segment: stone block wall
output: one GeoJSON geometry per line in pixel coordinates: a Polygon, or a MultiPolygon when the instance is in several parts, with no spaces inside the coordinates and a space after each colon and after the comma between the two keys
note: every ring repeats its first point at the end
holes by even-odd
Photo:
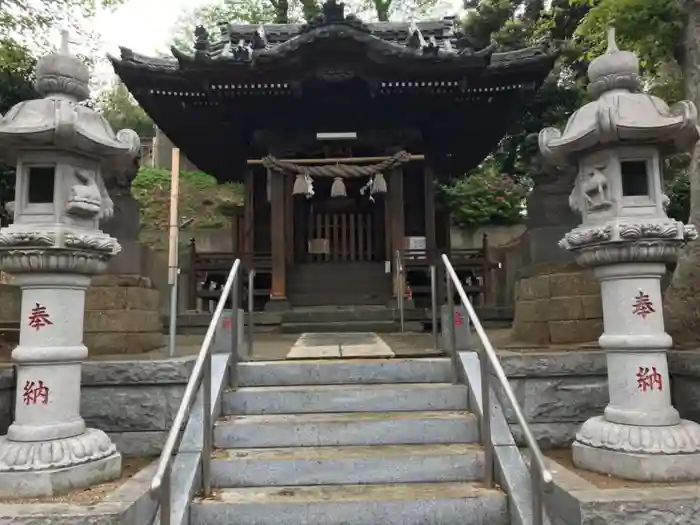
{"type": "Polygon", "coordinates": [[[194,363],[194,358],[156,360],[88,362],[83,365],[82,378],[81,413],[88,426],[106,431],[122,453],[127,456],[151,456],[159,454],[179,406],[194,363]]]}
{"type": "Polygon", "coordinates": [[[541,345],[596,342],[603,331],[602,309],[599,284],[590,270],[583,270],[573,263],[560,265],[538,265],[521,272],[516,282],[515,299],[515,317],[513,327],[514,336],[519,341],[541,345]]]}
{"type": "MultiPolygon", "coordinates": [[[[533,433],[542,448],[559,448],[569,446],[582,423],[591,417],[601,415],[608,401],[607,372],[605,354],[599,350],[595,351],[537,352],[500,352],[501,362],[515,394],[533,433]]],[[[510,408],[506,403],[501,403],[516,440],[520,444],[525,444],[521,430],[510,408]]]]}
{"type": "Polygon", "coordinates": [[[13,285],[0,283],[0,358],[9,359],[11,351],[18,341],[19,335],[19,320],[21,313],[21,292],[19,288],[13,285]]]}
{"type": "Polygon", "coordinates": [[[165,346],[160,311],[160,293],[153,285],[149,278],[133,275],[101,275],[94,277],[86,295],[85,316],[85,332],[84,341],[92,355],[117,354],[135,354],[147,352],[165,346]]]}

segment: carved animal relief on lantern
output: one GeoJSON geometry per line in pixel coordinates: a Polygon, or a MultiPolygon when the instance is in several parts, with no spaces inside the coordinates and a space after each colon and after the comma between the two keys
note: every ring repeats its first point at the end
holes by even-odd
{"type": "Polygon", "coordinates": [[[594,211],[608,209],[613,205],[610,194],[610,189],[608,184],[608,180],[603,171],[606,166],[592,167],[582,180],[582,194],[587,211],[594,211]]]}
{"type": "Polygon", "coordinates": [[[113,204],[103,184],[98,184],[102,179],[96,172],[84,169],[76,168],[74,174],[77,184],[72,185],[66,208],[67,213],[87,218],[93,218],[97,216],[100,219],[106,219],[112,216],[113,212],[113,204]]]}

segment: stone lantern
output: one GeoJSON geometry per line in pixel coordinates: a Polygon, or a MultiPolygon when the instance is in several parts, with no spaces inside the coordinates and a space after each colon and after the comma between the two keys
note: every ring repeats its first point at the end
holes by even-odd
{"type": "Polygon", "coordinates": [[[542,129],[539,139],[541,152],[556,165],[575,165],[578,170],[575,186],[570,198],[570,206],[582,214],[582,224],[567,234],[559,245],[572,253],[580,265],[591,268],[600,282],[605,331],[598,341],[607,354],[610,402],[603,415],[587,420],[579,431],[573,446],[574,462],[579,467],[624,478],[649,481],[700,479],[700,425],[681,419],[672,405],[666,351],[673,343],[664,328],[660,280],[666,271],[666,264],[675,260],[681,247],[698,236],[696,228],[668,218],[665,211],[669,199],[663,194],[662,171],[664,155],[692,149],[699,137],[696,108],[692,102],[683,101],[670,108],[662,99],[641,92],[638,58],[632,53],[618,50],[613,29],[608,35],[608,51],[589,65],[589,90],[595,99],[572,115],[563,133],[553,128],[542,129]]]}
{"type": "Polygon", "coordinates": [[[117,240],[99,230],[99,221],[113,215],[113,205],[105,187],[102,174],[134,159],[139,149],[139,138],[132,130],[123,130],[116,134],[100,114],[78,103],[89,96],[89,71],[76,57],[68,55],[68,37],[64,32],[60,52],[40,59],[36,72],[36,90],[45,98],[18,103],[0,121],[0,151],[7,163],[15,165],[17,174],[13,225],[0,230],[0,269],[10,273],[22,290],[20,343],[11,355],[17,367],[15,419],[6,436],[0,437],[0,496],[29,496],[50,495],[65,489],[82,487],[117,477],[121,471],[121,457],[108,436],[102,431],[87,428],[80,414],[81,362],[89,353],[83,342],[83,316],[86,290],[90,283],[90,276],[106,269],[109,259],[121,250],[117,240]]]}

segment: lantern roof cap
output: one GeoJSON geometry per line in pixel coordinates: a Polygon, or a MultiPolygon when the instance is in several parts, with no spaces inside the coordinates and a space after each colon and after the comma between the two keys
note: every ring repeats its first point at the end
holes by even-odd
{"type": "Polygon", "coordinates": [[[563,132],[553,127],[543,129],[539,136],[540,150],[549,161],[557,165],[576,164],[576,156],[599,147],[613,147],[617,145],[655,145],[665,153],[689,151],[699,139],[697,108],[693,102],[682,101],[670,107],[661,98],[640,91],[639,64],[637,56],[631,52],[619,50],[615,41],[615,33],[612,28],[608,33],[608,48],[606,53],[592,61],[588,71],[590,82],[588,90],[596,99],[576,111],[569,119],[563,132]]]}

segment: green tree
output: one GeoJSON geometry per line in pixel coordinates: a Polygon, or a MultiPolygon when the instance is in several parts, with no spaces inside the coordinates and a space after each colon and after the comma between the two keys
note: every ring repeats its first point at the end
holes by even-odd
{"type": "MultiPolygon", "coordinates": [[[[655,90],[671,100],[683,97],[700,106],[700,0],[656,0],[652,2],[641,0],[600,0],[590,11],[577,33],[589,43],[599,40],[606,26],[612,24],[616,27],[620,44],[637,52],[645,75],[655,90]]],[[[700,338],[700,241],[690,242],[681,254],[670,285],[665,294],[665,304],[667,328],[677,342],[697,342],[700,338]]],[[[691,158],[682,156],[666,159],[666,189],[671,200],[668,211],[675,218],[688,221],[700,228],[700,146],[696,146],[691,158]]]]}
{"type": "MultiPolygon", "coordinates": [[[[538,155],[537,135],[542,128],[549,126],[563,126],[570,115],[586,101],[585,78],[586,64],[582,47],[575,39],[575,31],[590,8],[565,0],[554,0],[548,3],[538,0],[472,0],[467,3],[469,10],[462,21],[462,30],[476,48],[482,48],[495,41],[502,50],[518,49],[545,42],[559,50],[560,58],[522,117],[513,122],[508,131],[491,155],[476,169],[464,176],[480,180],[473,183],[478,188],[488,183],[494,172],[510,177],[516,186],[526,188],[532,184],[529,172],[536,163],[534,157],[538,155]]],[[[444,188],[451,209],[456,220],[463,222],[459,217],[471,204],[458,201],[461,194],[465,200],[469,198],[461,189],[465,187],[464,179],[459,179],[454,184],[454,189],[444,188]]],[[[493,199],[488,208],[502,206],[502,202],[495,202],[495,196],[484,195],[484,199],[493,199]]],[[[523,220],[518,207],[518,213],[511,216],[514,220],[523,220]]]]}
{"type": "Polygon", "coordinates": [[[111,87],[100,94],[95,101],[96,110],[100,111],[115,131],[127,128],[136,131],[140,137],[152,137],[154,134],[154,125],[152,120],[147,114],[138,104],[123,83],[118,79],[113,82],[111,87]]]}
{"type": "MultiPolygon", "coordinates": [[[[36,94],[33,86],[34,72],[36,61],[26,48],[12,41],[4,40],[0,42],[0,114],[4,114],[12,107],[23,100],[34,98],[36,94]]],[[[4,204],[14,199],[14,168],[6,166],[0,164],[0,224],[4,226],[9,222],[10,218],[4,204]]]]}

